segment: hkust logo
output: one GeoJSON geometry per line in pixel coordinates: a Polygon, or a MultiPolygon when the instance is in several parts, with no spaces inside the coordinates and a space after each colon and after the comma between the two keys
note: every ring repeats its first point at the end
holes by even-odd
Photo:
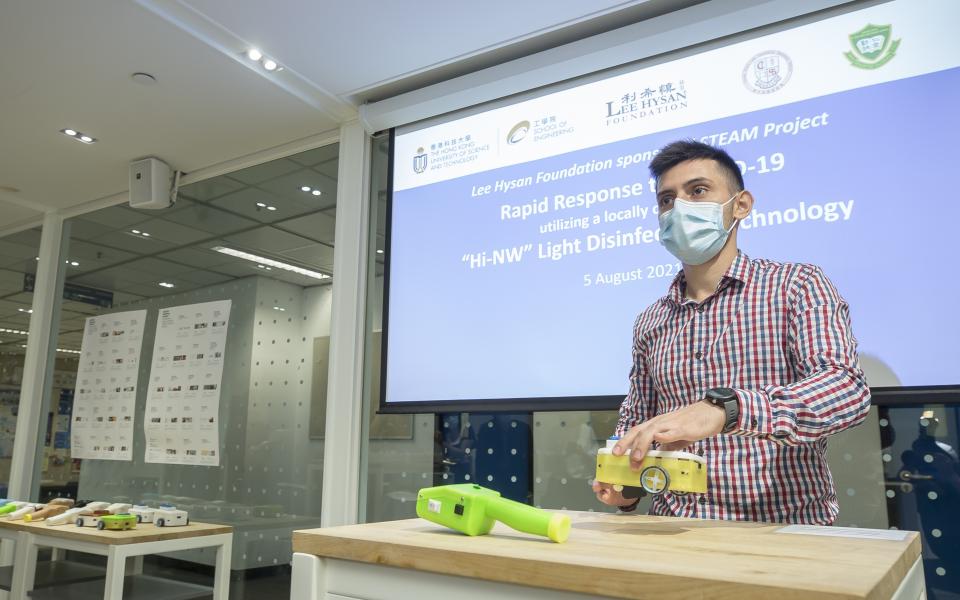
{"type": "Polygon", "coordinates": [[[507,144],[515,144],[523,140],[527,135],[530,130],[531,126],[530,122],[527,120],[523,120],[512,127],[507,136],[507,144]]]}
{"type": "Polygon", "coordinates": [[[769,50],[756,55],[750,59],[743,69],[743,82],[747,89],[759,94],[766,94],[776,92],[787,84],[792,74],[792,62],[789,56],[782,52],[775,50],[769,50]]]}
{"type": "Polygon", "coordinates": [[[416,173],[422,173],[426,170],[428,162],[428,156],[422,146],[417,149],[417,154],[413,158],[413,168],[416,173]]]}
{"type": "Polygon", "coordinates": [[[854,50],[844,54],[853,66],[863,69],[875,69],[884,65],[894,57],[901,40],[892,40],[892,25],[877,25],[869,24],[860,30],[849,35],[849,40],[854,50]]]}

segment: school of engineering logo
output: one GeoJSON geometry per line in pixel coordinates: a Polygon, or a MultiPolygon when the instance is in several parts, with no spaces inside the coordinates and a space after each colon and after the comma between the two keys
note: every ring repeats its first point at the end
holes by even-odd
{"type": "Polygon", "coordinates": [[[428,156],[422,146],[417,149],[417,154],[413,158],[413,168],[416,173],[422,173],[426,170],[428,162],[428,156]]]}
{"type": "Polygon", "coordinates": [[[766,94],[775,92],[784,87],[790,79],[793,70],[791,57],[780,51],[774,50],[769,50],[753,56],[743,68],[743,83],[749,90],[759,94],[766,94]]]}
{"type": "Polygon", "coordinates": [[[876,69],[890,61],[895,55],[901,40],[892,40],[892,26],[867,24],[864,28],[849,35],[849,39],[854,51],[845,52],[844,56],[850,61],[851,65],[863,69],[876,69]]]}
{"type": "Polygon", "coordinates": [[[508,133],[506,140],[508,144],[516,144],[523,140],[527,135],[531,128],[531,123],[527,120],[523,120],[512,127],[508,133]]]}

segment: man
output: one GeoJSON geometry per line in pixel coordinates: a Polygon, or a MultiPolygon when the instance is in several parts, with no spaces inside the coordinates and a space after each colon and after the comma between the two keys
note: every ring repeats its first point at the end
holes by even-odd
{"type": "MultiPolygon", "coordinates": [[[[654,498],[650,513],[656,515],[831,525],[838,514],[838,502],[826,458],[826,437],[862,422],[868,412],[870,393],[859,363],[847,305],[821,270],[815,266],[750,259],[737,250],[738,223],[751,214],[754,198],[744,187],[740,169],[726,152],[695,141],[677,141],[663,148],[649,165],[657,185],[661,243],[684,264],[665,296],[642,312],[635,323],[630,390],[621,407],[614,455],[630,452],[632,468],[637,469],[651,444],[665,450],[685,449],[707,458],[708,493],[680,495],[667,492],[654,498]]],[[[638,504],[606,484],[592,484],[599,501],[630,511],[638,504]]]]}

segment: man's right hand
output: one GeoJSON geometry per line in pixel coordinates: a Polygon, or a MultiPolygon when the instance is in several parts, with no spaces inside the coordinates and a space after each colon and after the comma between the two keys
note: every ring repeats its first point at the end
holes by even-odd
{"type": "Polygon", "coordinates": [[[612,484],[605,483],[594,480],[592,483],[592,488],[595,493],[598,500],[605,504],[618,507],[630,505],[635,500],[624,498],[621,492],[615,491],[612,484]]]}

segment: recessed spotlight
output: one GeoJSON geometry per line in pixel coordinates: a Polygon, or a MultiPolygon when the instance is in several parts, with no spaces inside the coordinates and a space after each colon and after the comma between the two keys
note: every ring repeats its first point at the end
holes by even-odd
{"type": "Polygon", "coordinates": [[[247,51],[247,57],[251,60],[255,61],[259,61],[263,56],[261,52],[256,48],[252,48],[247,51]]]}
{"type": "Polygon", "coordinates": [[[132,229],[131,232],[138,235],[142,233],[138,230],[136,229],[132,229]]]}
{"type": "Polygon", "coordinates": [[[18,311],[26,313],[31,314],[33,313],[33,309],[30,309],[18,308],[18,311]]]}
{"type": "Polygon", "coordinates": [[[171,283],[167,282],[159,282],[158,285],[165,288],[171,288],[175,287],[175,285],[171,283]]]}
{"type": "Polygon", "coordinates": [[[378,254],[383,254],[384,252],[385,251],[381,249],[377,249],[376,252],[378,254]]]}
{"type": "Polygon", "coordinates": [[[268,71],[273,71],[278,68],[278,64],[274,61],[269,59],[265,59],[262,63],[264,68],[268,71]]]}
{"type": "Polygon", "coordinates": [[[261,264],[258,264],[257,267],[268,271],[272,270],[272,268],[261,264]]]}
{"type": "Polygon", "coordinates": [[[313,190],[311,194],[315,196],[319,196],[323,193],[319,190],[313,190]]]}
{"type": "Polygon", "coordinates": [[[151,234],[146,232],[142,232],[141,235],[145,237],[150,237],[151,235],[151,234]]]}
{"type": "Polygon", "coordinates": [[[275,211],[278,209],[274,206],[266,206],[267,210],[271,211],[275,211]]]}
{"type": "Polygon", "coordinates": [[[257,207],[263,208],[267,207],[266,203],[258,202],[256,204],[257,207]]]}
{"type": "Polygon", "coordinates": [[[301,186],[301,191],[305,192],[309,192],[311,191],[311,187],[309,186],[301,186]]]}
{"type": "Polygon", "coordinates": [[[60,129],[60,132],[67,136],[82,142],[86,144],[91,144],[97,141],[96,139],[88,135],[71,128],[60,129]]]}
{"type": "Polygon", "coordinates": [[[79,267],[79,262],[75,261],[71,261],[67,260],[66,263],[74,267],[79,267]]]}
{"type": "Polygon", "coordinates": [[[142,85],[151,85],[156,83],[156,78],[152,75],[148,73],[142,72],[136,72],[131,75],[131,79],[135,82],[142,85]]]}
{"type": "Polygon", "coordinates": [[[275,306],[274,305],[273,310],[275,310],[283,312],[285,311],[285,308],[277,306],[275,306]]]}

